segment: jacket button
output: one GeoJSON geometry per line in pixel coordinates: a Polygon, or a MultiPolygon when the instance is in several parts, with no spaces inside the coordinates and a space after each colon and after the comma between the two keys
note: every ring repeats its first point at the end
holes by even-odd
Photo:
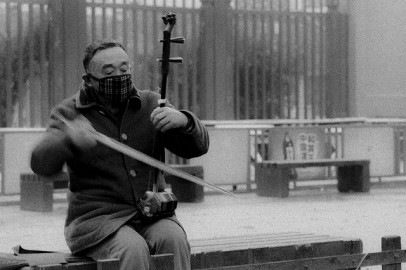
{"type": "Polygon", "coordinates": [[[133,178],[134,177],[137,175],[135,171],[136,170],[130,170],[130,174],[133,178]]]}
{"type": "Polygon", "coordinates": [[[124,133],[122,133],[121,137],[125,142],[128,138],[128,136],[124,133]]]}

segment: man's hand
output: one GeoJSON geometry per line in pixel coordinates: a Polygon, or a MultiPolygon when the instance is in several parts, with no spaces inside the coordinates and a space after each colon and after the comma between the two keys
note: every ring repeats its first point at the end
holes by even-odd
{"type": "Polygon", "coordinates": [[[179,111],[175,109],[168,107],[157,107],[151,114],[151,121],[158,131],[165,132],[171,129],[178,128],[182,128],[186,126],[188,122],[188,119],[186,115],[179,111]]]}

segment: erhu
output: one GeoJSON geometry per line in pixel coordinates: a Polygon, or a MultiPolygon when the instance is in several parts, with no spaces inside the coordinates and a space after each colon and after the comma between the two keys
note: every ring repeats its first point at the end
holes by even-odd
{"type": "MultiPolygon", "coordinates": [[[[137,202],[137,206],[142,213],[147,218],[153,218],[172,215],[177,206],[177,199],[173,193],[165,191],[158,192],[156,187],[157,183],[158,169],[156,169],[153,184],[153,191],[147,191],[137,202]]],[[[168,13],[164,16],[162,16],[163,22],[166,26],[163,32],[163,39],[159,41],[163,43],[162,58],[158,60],[161,64],[161,78],[160,91],[161,97],[158,101],[159,107],[165,107],[167,101],[166,97],[167,79],[169,72],[169,63],[173,62],[176,63],[182,63],[183,61],[181,57],[170,57],[170,53],[171,43],[184,43],[185,39],[182,37],[171,38],[171,32],[176,22],[176,15],[173,13],[168,13]]],[[[163,147],[158,147],[156,144],[160,135],[158,132],[155,139],[153,155],[160,161],[164,161],[164,151],[163,147]]]]}

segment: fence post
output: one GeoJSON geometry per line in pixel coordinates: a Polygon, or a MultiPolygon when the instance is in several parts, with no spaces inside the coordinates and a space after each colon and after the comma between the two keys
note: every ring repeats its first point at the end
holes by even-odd
{"type": "Polygon", "coordinates": [[[232,37],[230,0],[202,0],[201,15],[202,30],[201,33],[201,63],[200,72],[202,80],[201,91],[201,97],[203,106],[202,111],[202,119],[234,119],[234,91],[233,72],[232,37]]]}
{"type": "MultiPolygon", "coordinates": [[[[401,240],[400,236],[384,236],[386,237],[382,237],[381,243],[382,249],[382,251],[386,251],[397,250],[401,249],[401,240]]],[[[401,263],[395,263],[397,264],[383,265],[382,266],[382,270],[401,270],[401,263]]]]}

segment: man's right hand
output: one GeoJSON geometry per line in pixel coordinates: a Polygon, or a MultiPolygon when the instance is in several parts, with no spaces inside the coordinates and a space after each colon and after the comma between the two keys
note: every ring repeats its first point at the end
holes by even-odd
{"type": "Polygon", "coordinates": [[[77,116],[73,121],[73,127],[68,127],[66,131],[73,145],[77,148],[82,151],[86,151],[96,146],[97,142],[96,141],[91,135],[90,130],[93,129],[90,123],[89,123],[87,119],[82,116],[77,116]]]}

